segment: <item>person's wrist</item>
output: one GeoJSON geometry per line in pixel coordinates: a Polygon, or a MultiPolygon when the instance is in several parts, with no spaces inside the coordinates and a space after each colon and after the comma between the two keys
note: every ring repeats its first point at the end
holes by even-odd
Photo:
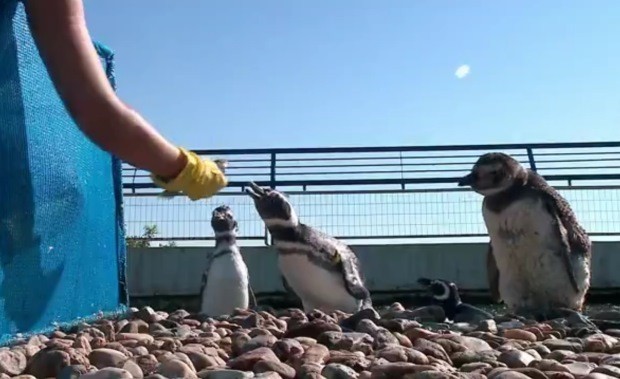
{"type": "Polygon", "coordinates": [[[187,156],[178,148],[176,148],[177,152],[177,156],[167,168],[169,168],[166,171],[155,175],[163,181],[168,182],[178,177],[185,167],[188,162],[187,156]]]}

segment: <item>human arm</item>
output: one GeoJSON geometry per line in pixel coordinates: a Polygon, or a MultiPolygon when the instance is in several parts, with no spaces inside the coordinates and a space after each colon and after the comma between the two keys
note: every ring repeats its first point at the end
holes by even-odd
{"type": "Polygon", "coordinates": [[[68,111],[84,134],[104,150],[137,167],[149,171],[155,184],[169,191],[182,192],[193,200],[211,196],[227,185],[227,179],[215,163],[209,160],[203,160],[193,153],[173,145],[159,133],[138,113],[123,103],[116,94],[105,75],[86,25],[82,0],[25,0],[25,7],[32,36],[55,87],[68,111]]]}
{"type": "Polygon", "coordinates": [[[141,116],[122,102],[112,88],[102,69],[86,25],[82,0],[26,0],[25,7],[31,31],[37,47],[57,90],[67,109],[82,131],[95,143],[108,152],[138,167],[166,178],[173,178],[182,170],[186,163],[186,159],[179,149],[164,138],[141,116]]]}

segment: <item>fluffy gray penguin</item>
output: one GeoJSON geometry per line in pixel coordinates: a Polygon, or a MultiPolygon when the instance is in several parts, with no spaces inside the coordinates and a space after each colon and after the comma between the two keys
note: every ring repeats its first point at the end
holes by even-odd
{"type": "Polygon", "coordinates": [[[295,211],[284,194],[274,189],[260,187],[254,183],[250,183],[246,191],[253,200],[257,211],[273,238],[278,254],[278,264],[285,283],[301,299],[305,313],[317,309],[327,313],[337,310],[349,313],[354,313],[364,308],[372,307],[370,295],[364,284],[364,280],[356,254],[346,244],[299,221],[295,211]]]}
{"type": "Polygon", "coordinates": [[[201,313],[213,317],[230,314],[237,308],[245,309],[256,307],[256,301],[249,280],[248,270],[236,241],[238,226],[232,211],[228,206],[223,205],[214,209],[212,213],[211,224],[215,234],[215,249],[208,257],[207,266],[203,274],[200,293],[201,299],[201,313]]]}
{"type": "Polygon", "coordinates": [[[524,167],[508,154],[494,152],[481,155],[469,174],[459,180],[458,186],[468,186],[483,196],[482,213],[490,238],[487,260],[489,285],[495,297],[499,295],[512,313],[532,315],[539,319],[571,311],[581,312],[586,294],[590,286],[591,242],[586,232],[579,223],[567,201],[537,173],[524,167]]]}

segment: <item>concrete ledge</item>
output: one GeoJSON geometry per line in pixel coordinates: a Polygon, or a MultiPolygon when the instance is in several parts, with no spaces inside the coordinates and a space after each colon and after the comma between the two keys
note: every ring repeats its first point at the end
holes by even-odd
{"type": "MultiPolygon", "coordinates": [[[[483,243],[460,243],[456,244],[379,245],[358,245],[352,246],[361,261],[367,284],[374,297],[394,297],[404,293],[414,297],[421,289],[416,282],[420,276],[445,278],[456,282],[467,296],[486,296],[487,292],[485,257],[487,245],[483,243]]],[[[206,257],[212,248],[196,247],[129,248],[127,270],[129,293],[132,298],[196,296],[199,291],[202,272],[205,267],[206,257]]],[[[271,247],[244,247],[242,252],[250,273],[250,279],[257,296],[280,296],[284,293],[277,265],[276,254],[271,247]]],[[[619,242],[596,241],[593,250],[593,273],[591,294],[616,295],[620,293],[620,265],[619,242]]]]}

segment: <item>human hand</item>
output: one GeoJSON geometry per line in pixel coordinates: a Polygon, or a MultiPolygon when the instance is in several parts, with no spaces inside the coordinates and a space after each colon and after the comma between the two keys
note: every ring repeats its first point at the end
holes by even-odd
{"type": "Polygon", "coordinates": [[[208,198],[214,195],[227,185],[228,181],[224,174],[228,162],[224,160],[216,160],[202,159],[194,153],[183,148],[180,148],[181,153],[185,156],[187,163],[179,175],[175,178],[168,181],[151,173],[151,178],[156,185],[165,190],[158,196],[170,198],[182,193],[188,196],[193,201],[203,198],[208,198]]]}

